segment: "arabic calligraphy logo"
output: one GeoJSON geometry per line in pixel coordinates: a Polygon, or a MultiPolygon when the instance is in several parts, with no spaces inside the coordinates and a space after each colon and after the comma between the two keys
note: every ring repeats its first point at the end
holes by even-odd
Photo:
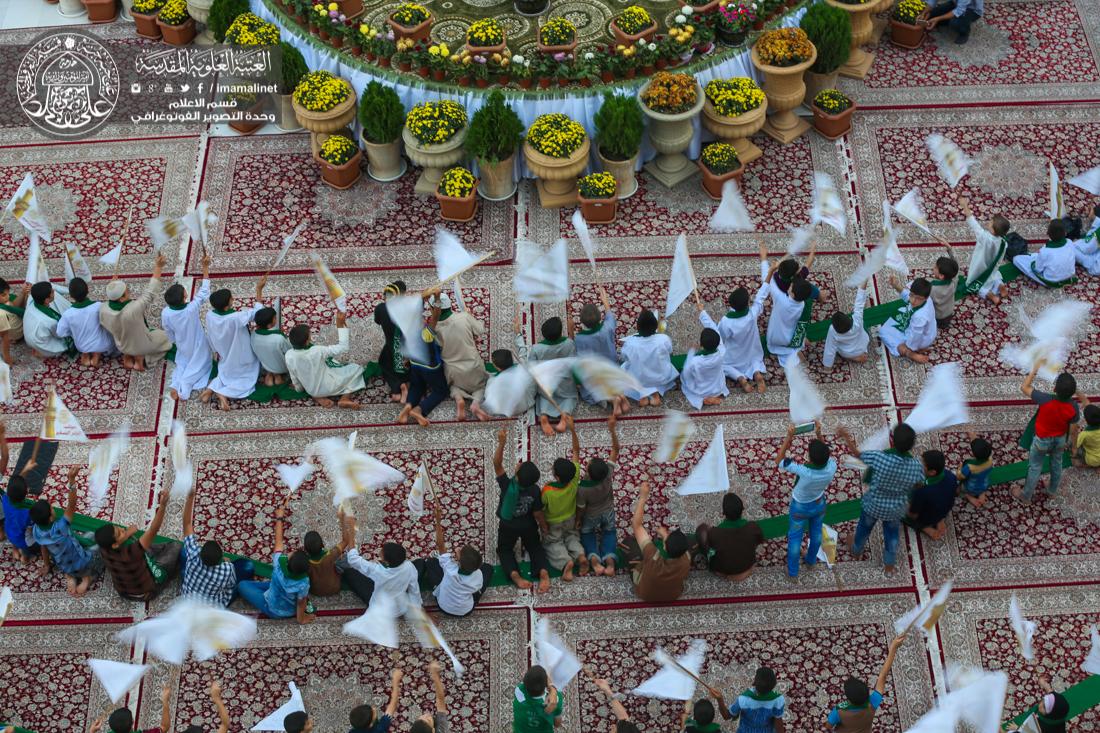
{"type": "Polygon", "coordinates": [[[90,135],[107,121],[116,106],[120,84],[118,67],[107,49],[91,35],[76,30],[52,33],[41,38],[23,56],[16,74],[16,87],[20,106],[33,124],[48,136],[64,139],[78,139],[90,135]]]}

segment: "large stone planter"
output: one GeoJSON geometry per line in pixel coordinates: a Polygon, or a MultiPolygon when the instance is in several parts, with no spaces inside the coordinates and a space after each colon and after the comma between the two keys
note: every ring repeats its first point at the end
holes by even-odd
{"type": "Polygon", "coordinates": [[[764,132],[783,144],[788,144],[802,135],[810,128],[810,124],[799,118],[791,111],[802,104],[806,91],[803,76],[805,72],[816,60],[816,48],[810,59],[791,67],[779,67],[766,64],[761,61],[755,45],[750,52],[753,64],[764,76],[763,88],[772,114],[766,121],[763,127],[764,132]]]}
{"type": "Polygon", "coordinates": [[[423,168],[414,189],[416,193],[424,195],[434,195],[444,171],[457,164],[465,158],[465,152],[462,146],[465,139],[468,127],[460,130],[447,142],[436,145],[423,145],[411,134],[407,128],[403,128],[402,135],[407,156],[414,164],[423,168]]]}
{"type": "Polygon", "coordinates": [[[313,133],[333,133],[353,123],[355,116],[357,99],[353,88],[348,98],[327,112],[315,112],[307,110],[292,100],[293,109],[300,125],[313,133]]]}
{"type": "Polygon", "coordinates": [[[287,132],[291,132],[301,130],[302,126],[299,122],[294,107],[292,94],[275,94],[274,96],[276,119],[275,125],[280,129],[287,132]]]}
{"type": "Polygon", "coordinates": [[[597,156],[601,163],[603,170],[609,173],[616,179],[617,199],[625,199],[636,193],[638,186],[635,173],[638,154],[626,160],[614,160],[606,158],[597,144],[597,156]]]}
{"type": "Polygon", "coordinates": [[[545,208],[557,208],[574,205],[577,200],[577,177],[586,169],[590,148],[590,140],[586,137],[582,145],[567,158],[556,158],[545,155],[536,150],[525,140],[523,147],[524,155],[529,169],[538,178],[536,185],[539,192],[541,206],[545,208]]]}
{"type": "Polygon", "coordinates": [[[388,143],[376,144],[366,140],[360,131],[359,139],[361,146],[366,153],[368,160],[368,175],[376,181],[387,182],[395,180],[401,177],[407,169],[407,165],[401,154],[402,139],[398,138],[388,143]]]}
{"type": "Polygon", "coordinates": [[[206,24],[208,20],[210,10],[213,0],[187,0],[188,12],[191,17],[198,23],[202,25],[202,31],[195,37],[195,44],[202,46],[207,46],[215,44],[215,39],[206,24]]]}
{"type": "Polygon", "coordinates": [[[102,23],[113,22],[117,17],[118,13],[117,4],[117,0],[83,0],[85,8],[87,12],[90,23],[102,23]]]}
{"type": "Polygon", "coordinates": [[[804,74],[803,80],[806,88],[805,97],[808,105],[812,104],[812,100],[816,98],[817,94],[826,89],[836,89],[838,73],[836,71],[826,74],[820,74],[807,70],[804,74]]]}
{"type": "Polygon", "coordinates": [[[760,107],[735,117],[719,115],[708,99],[703,107],[702,114],[702,126],[720,139],[733,145],[743,166],[761,157],[762,151],[747,139],[764,127],[768,102],[766,98],[760,107]]]}
{"type": "Polygon", "coordinates": [[[683,152],[689,146],[694,135],[693,120],[704,107],[706,100],[702,89],[696,81],[696,103],[690,110],[675,114],[664,114],[648,108],[642,101],[642,96],[648,88],[649,81],[639,91],[639,105],[649,120],[648,131],[651,142],[658,155],[654,160],[646,164],[644,168],[650,175],[668,188],[672,188],[693,175],[694,169],[691,162],[683,152]]]}
{"type": "Polygon", "coordinates": [[[121,7],[120,18],[125,21],[132,22],[133,19],[131,13],[133,2],[135,0],[121,0],[121,7]]]}
{"type": "Polygon", "coordinates": [[[84,4],[81,0],[61,0],[58,4],[58,11],[61,16],[68,18],[73,18],[83,16],[87,14],[84,4]]]}
{"type": "Polygon", "coordinates": [[[840,75],[852,78],[863,79],[866,75],[874,59],[874,55],[863,51],[861,47],[871,41],[874,30],[871,19],[872,14],[877,11],[878,3],[872,2],[856,5],[852,5],[834,0],[824,0],[827,4],[842,9],[849,13],[852,28],[850,53],[846,63],[839,68],[840,75]]]}
{"type": "Polygon", "coordinates": [[[516,191],[517,185],[514,179],[515,152],[507,158],[496,163],[477,159],[478,169],[481,177],[478,192],[481,197],[493,201],[505,200],[512,197],[516,191]]]}

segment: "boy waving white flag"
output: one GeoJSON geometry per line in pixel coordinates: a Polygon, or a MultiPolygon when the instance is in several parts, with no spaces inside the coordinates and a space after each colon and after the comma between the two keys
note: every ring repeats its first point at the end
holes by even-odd
{"type": "Polygon", "coordinates": [[[904,421],[919,434],[967,423],[969,419],[961,366],[958,362],[947,362],[934,366],[925,381],[916,405],[904,421]]]}
{"type": "Polygon", "coordinates": [[[284,721],[287,716],[295,712],[305,712],[304,702],[301,693],[293,681],[288,683],[291,696],[289,701],[285,703],[250,729],[254,732],[267,732],[274,731],[281,733],[285,732],[284,721]]]}
{"type": "Polygon", "coordinates": [[[44,412],[43,427],[39,437],[44,440],[67,441],[86,443],[88,439],[79,422],[57,394],[54,388],[50,387],[47,394],[47,400],[44,412]]]}
{"type": "Polygon", "coordinates": [[[35,235],[48,242],[52,240],[52,231],[39,205],[32,174],[28,172],[5,208],[6,213],[20,222],[31,235],[35,235]]]}
{"type": "Polygon", "coordinates": [[[210,209],[208,202],[200,201],[195,209],[190,210],[182,217],[182,221],[187,228],[193,240],[201,243],[204,249],[208,244],[210,232],[218,221],[218,217],[210,209]]]}
{"type": "Polygon", "coordinates": [[[75,277],[79,277],[90,283],[92,279],[92,274],[78,247],[75,243],[65,243],[65,257],[64,264],[66,276],[66,284],[75,277]]]}
{"type": "Polygon", "coordinates": [[[451,662],[456,678],[461,679],[465,671],[465,667],[460,662],[447,642],[425,611],[422,606],[415,604],[410,604],[405,614],[405,619],[412,629],[422,647],[426,649],[441,649],[451,662]]]}
{"type": "Polygon", "coordinates": [[[913,188],[905,194],[901,200],[893,207],[898,214],[909,221],[927,234],[931,235],[927,218],[922,205],[921,196],[919,188],[913,188]]]}
{"type": "Polygon", "coordinates": [[[586,221],[579,208],[574,213],[572,217],[572,224],[576,232],[578,238],[590,263],[593,272],[596,272],[596,264],[594,254],[594,244],[586,221]]]}
{"type": "Polygon", "coordinates": [[[345,502],[355,497],[371,493],[380,488],[397,485],[405,480],[404,474],[392,467],[364,453],[348,447],[346,440],[338,437],[331,437],[320,440],[313,444],[321,458],[330,481],[334,488],[333,505],[339,507],[345,502]]]}
{"type": "Polygon", "coordinates": [[[91,507],[99,508],[103,506],[109,486],[109,482],[112,471],[118,464],[120,458],[129,449],[131,423],[127,420],[120,427],[105,440],[100,442],[90,450],[88,462],[89,474],[88,481],[89,503],[91,507]]]}
{"type": "Polygon", "coordinates": [[[1017,640],[1018,649],[1025,660],[1034,662],[1035,656],[1033,644],[1034,635],[1037,629],[1037,624],[1024,618],[1016,595],[1014,592],[1010,598],[1009,611],[1009,617],[1012,628],[1017,640]]]}
{"type": "Polygon", "coordinates": [[[841,199],[831,176],[827,174],[814,171],[814,187],[810,217],[812,223],[824,223],[832,227],[842,235],[846,233],[847,216],[841,199]]]}
{"type": "Polygon", "coordinates": [[[713,438],[703,456],[677,489],[677,494],[682,496],[696,494],[726,492],[730,487],[726,451],[724,443],[724,426],[720,423],[716,428],[713,438]]]}
{"type": "Polygon", "coordinates": [[[169,444],[173,467],[175,474],[170,495],[174,498],[185,498],[192,490],[194,475],[193,465],[188,455],[186,428],[185,424],[179,420],[173,420],[171,433],[169,439],[169,444]]]}
{"type": "Polygon", "coordinates": [[[687,248],[686,238],[684,234],[680,234],[676,243],[667,295],[665,318],[669,318],[676,310],[697,288],[697,283],[695,275],[687,248]]]}
{"type": "Polygon", "coordinates": [[[654,650],[653,655],[654,660],[661,664],[661,670],[630,692],[635,695],[675,700],[693,700],[696,685],[704,662],[706,650],[706,641],[699,639],[693,639],[686,654],[674,659],[660,647],[654,650]]]}
{"type": "Polygon", "coordinates": [[[569,267],[567,247],[565,239],[559,239],[546,252],[542,252],[536,244],[523,241],[517,242],[516,265],[513,283],[518,302],[541,303],[558,303],[566,301],[569,296],[569,267]]]}
{"type": "Polygon", "coordinates": [[[919,627],[925,636],[930,636],[938,621],[946,609],[946,603],[952,589],[952,582],[948,581],[938,589],[936,593],[927,604],[919,605],[894,621],[895,633],[899,635],[908,633],[913,627],[919,627]]]}
{"type": "Polygon", "coordinates": [[[813,422],[821,418],[825,411],[826,406],[816,386],[806,373],[799,360],[789,360],[785,368],[789,391],[789,411],[792,424],[797,425],[813,422]]]}
{"type": "Polygon", "coordinates": [[[126,695],[141,679],[149,669],[149,665],[142,665],[132,664],[111,660],[88,658],[87,662],[97,680],[103,687],[112,703],[117,705],[126,695]]]}
{"type": "Polygon", "coordinates": [[[1100,165],[1082,173],[1074,177],[1067,181],[1069,184],[1087,191],[1095,195],[1100,195],[1100,165]]]}

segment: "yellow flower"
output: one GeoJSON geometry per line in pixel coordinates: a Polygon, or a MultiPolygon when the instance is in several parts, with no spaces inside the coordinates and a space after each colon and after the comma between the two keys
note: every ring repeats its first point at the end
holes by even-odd
{"type": "Polygon", "coordinates": [[[335,2],[331,2],[328,6],[328,10],[331,11],[338,11],[339,9],[339,5],[335,2]]]}

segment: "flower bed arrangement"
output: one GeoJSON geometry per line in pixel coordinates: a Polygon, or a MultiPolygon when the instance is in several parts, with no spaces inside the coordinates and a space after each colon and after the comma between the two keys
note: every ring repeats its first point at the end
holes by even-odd
{"type": "Polygon", "coordinates": [[[806,33],[800,28],[782,28],[767,31],[761,35],[755,46],[755,50],[761,62],[766,65],[778,67],[787,67],[794,66],[807,61],[814,57],[815,50],[806,33]]]}
{"type": "Polygon", "coordinates": [[[414,106],[406,116],[405,127],[420,145],[438,145],[446,142],[467,125],[467,113],[463,106],[450,100],[424,102],[414,106]]]}
{"type": "Polygon", "coordinates": [[[578,180],[578,189],[580,197],[590,199],[605,199],[615,197],[617,190],[617,182],[613,175],[607,172],[596,172],[585,175],[578,180]]]}
{"type": "Polygon", "coordinates": [[[706,86],[704,92],[707,99],[719,115],[730,117],[736,117],[756,109],[764,103],[765,95],[759,86],[751,79],[743,77],[710,81],[706,86]]]}
{"type": "Polygon", "coordinates": [[[647,10],[639,6],[634,5],[628,7],[613,20],[620,30],[629,35],[636,35],[656,24],[654,20],[647,10]]]}
{"type": "Polygon", "coordinates": [[[414,28],[430,18],[431,15],[427,8],[421,5],[413,3],[405,3],[393,11],[389,16],[390,20],[399,25],[405,28],[414,28]]]}
{"type": "Polygon", "coordinates": [[[309,112],[326,112],[331,110],[348,99],[352,91],[350,85],[345,81],[324,70],[319,70],[305,74],[293,92],[294,102],[309,112]]]}
{"type": "Polygon", "coordinates": [[[691,74],[666,72],[662,71],[655,74],[641,96],[643,104],[651,110],[664,114],[677,114],[690,110],[697,103],[697,84],[695,79],[691,74]]]}
{"type": "Polygon", "coordinates": [[[502,46],[505,41],[505,32],[503,26],[494,18],[487,18],[473,22],[467,30],[466,43],[469,48],[496,48],[502,46]]]}
{"type": "Polygon", "coordinates": [[[568,158],[582,146],[586,140],[587,136],[583,126],[562,113],[550,113],[539,116],[528,130],[527,141],[533,149],[542,154],[554,158],[568,158]]]}
{"type": "Polygon", "coordinates": [[[332,135],[321,144],[318,155],[323,160],[333,166],[341,166],[347,163],[360,152],[358,148],[352,140],[342,135],[332,135]]]}
{"type": "Polygon", "coordinates": [[[250,12],[239,15],[227,29],[225,35],[225,42],[231,44],[242,46],[273,46],[278,44],[280,40],[280,32],[277,26],[264,20],[250,12]]]}
{"type": "Polygon", "coordinates": [[[546,47],[562,47],[575,45],[577,30],[574,24],[561,16],[551,18],[539,28],[539,43],[546,47]]]}

